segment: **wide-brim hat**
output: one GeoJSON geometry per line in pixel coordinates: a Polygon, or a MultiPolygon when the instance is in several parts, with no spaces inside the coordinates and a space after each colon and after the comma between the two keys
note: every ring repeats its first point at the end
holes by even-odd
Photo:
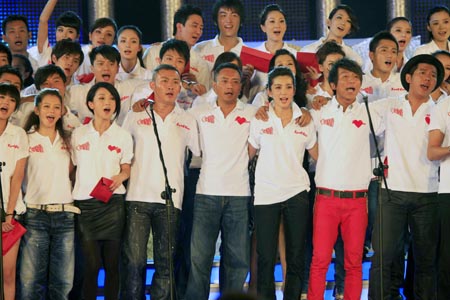
{"type": "Polygon", "coordinates": [[[405,89],[405,90],[409,91],[409,84],[406,80],[406,74],[411,74],[411,69],[420,63],[430,64],[436,67],[437,73],[437,80],[436,85],[433,91],[437,89],[441,84],[443,80],[444,76],[444,68],[442,64],[438,59],[433,56],[429,54],[422,54],[413,57],[406,63],[401,72],[401,81],[402,85],[405,89]]]}

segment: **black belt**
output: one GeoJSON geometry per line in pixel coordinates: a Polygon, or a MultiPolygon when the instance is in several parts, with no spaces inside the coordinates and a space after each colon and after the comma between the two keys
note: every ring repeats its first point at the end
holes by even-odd
{"type": "Polygon", "coordinates": [[[340,191],[327,189],[317,188],[316,190],[316,194],[321,195],[330,196],[328,197],[343,198],[351,199],[360,198],[366,198],[367,196],[367,191],[340,191]]]}

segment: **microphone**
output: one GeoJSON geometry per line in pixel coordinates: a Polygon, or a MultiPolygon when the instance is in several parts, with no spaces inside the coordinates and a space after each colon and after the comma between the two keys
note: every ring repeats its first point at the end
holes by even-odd
{"type": "Polygon", "coordinates": [[[147,104],[151,105],[150,106],[150,108],[153,108],[154,102],[155,104],[154,97],[154,92],[152,92],[146,99],[147,104]]]}
{"type": "Polygon", "coordinates": [[[363,101],[366,105],[368,102],[368,95],[365,91],[361,90],[360,93],[362,95],[363,101]]]}

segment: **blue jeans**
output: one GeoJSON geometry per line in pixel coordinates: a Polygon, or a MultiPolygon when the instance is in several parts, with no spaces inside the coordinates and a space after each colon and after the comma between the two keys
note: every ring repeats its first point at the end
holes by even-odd
{"type": "Polygon", "coordinates": [[[197,194],[194,203],[194,209],[193,224],[191,240],[191,266],[186,294],[186,300],[207,300],[209,296],[211,267],[213,262],[216,241],[220,231],[222,240],[222,253],[223,257],[221,267],[223,271],[219,273],[225,277],[220,279],[221,286],[220,287],[221,292],[242,290],[249,269],[250,243],[248,220],[248,204],[251,197],[225,196],[217,196],[197,194]]]}
{"type": "Polygon", "coordinates": [[[74,274],[74,214],[69,212],[48,212],[41,210],[29,208],[24,218],[24,225],[27,230],[26,234],[22,237],[21,244],[19,271],[20,280],[18,286],[18,294],[20,299],[68,299],[68,295],[72,287],[74,274]]]}
{"type": "Polygon", "coordinates": [[[171,227],[172,249],[170,255],[168,252],[168,235],[169,231],[168,227],[166,205],[158,203],[149,203],[134,201],[126,201],[126,222],[123,247],[122,260],[122,268],[123,274],[121,288],[121,299],[145,299],[146,265],[147,267],[147,244],[150,232],[152,229],[153,236],[155,272],[153,276],[150,293],[152,300],[170,299],[169,265],[168,262],[169,255],[174,256],[174,250],[176,246],[176,236],[178,229],[180,210],[175,208],[171,208],[171,227]]]}

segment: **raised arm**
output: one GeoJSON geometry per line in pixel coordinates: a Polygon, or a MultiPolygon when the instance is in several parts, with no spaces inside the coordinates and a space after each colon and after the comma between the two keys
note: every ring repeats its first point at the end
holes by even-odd
{"type": "Polygon", "coordinates": [[[43,52],[44,45],[46,41],[48,38],[48,22],[52,14],[57,3],[57,0],[49,0],[43,9],[39,18],[39,22],[37,38],[37,42],[38,52],[41,53],[43,52]]]}

